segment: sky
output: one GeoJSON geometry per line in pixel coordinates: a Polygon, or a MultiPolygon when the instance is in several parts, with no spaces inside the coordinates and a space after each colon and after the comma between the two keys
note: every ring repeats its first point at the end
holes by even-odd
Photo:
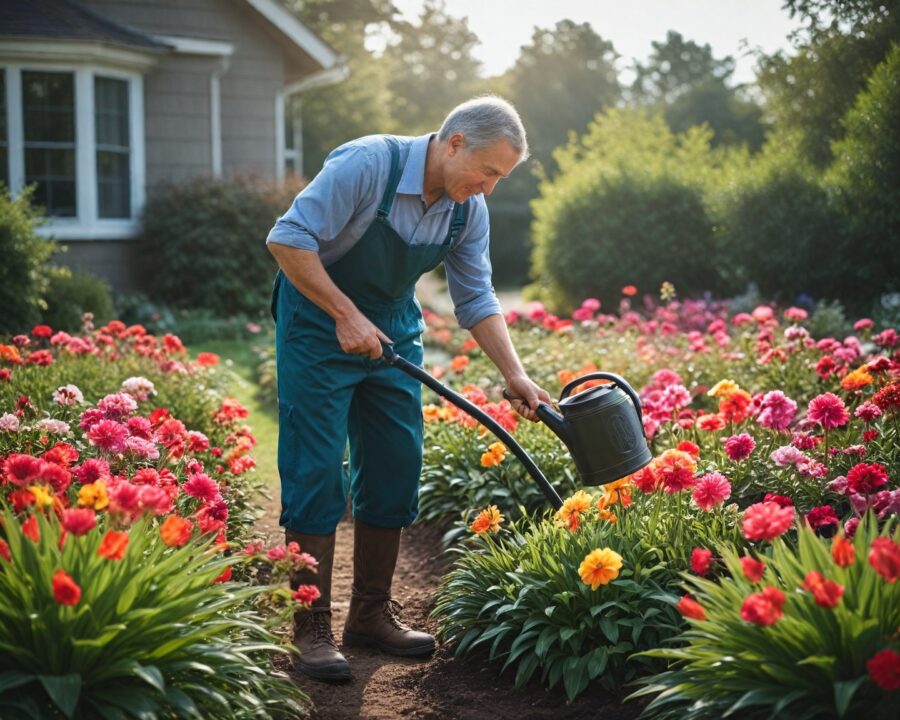
{"type": "MultiPolygon", "coordinates": [[[[674,30],[700,45],[709,44],[716,59],[731,54],[736,62],[735,83],[753,82],[755,60],[747,55],[747,48],[759,49],[768,54],[780,49],[791,50],[787,35],[801,25],[797,19],[791,20],[782,6],[784,0],[446,0],[447,11],[455,17],[468,17],[470,28],[482,42],[473,52],[484,64],[484,75],[490,76],[502,73],[514,63],[522,45],[529,43],[534,27],[551,28],[561,19],[589,23],[600,36],[611,41],[621,57],[618,66],[621,72],[636,59],[644,62],[652,50],[651,42],[664,40],[669,30],[674,30]]],[[[394,4],[408,20],[416,20],[424,0],[392,0],[394,4]]]]}

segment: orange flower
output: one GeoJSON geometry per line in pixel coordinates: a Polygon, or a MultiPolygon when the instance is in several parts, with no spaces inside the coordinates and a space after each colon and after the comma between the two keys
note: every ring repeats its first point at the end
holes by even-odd
{"type": "Polygon", "coordinates": [[[559,380],[562,385],[566,385],[576,378],[575,373],[567,369],[559,370],[557,374],[559,380]]]}
{"type": "Polygon", "coordinates": [[[566,526],[573,532],[578,529],[580,522],[580,515],[585,512],[591,507],[592,499],[584,490],[579,490],[573,495],[565,500],[563,506],[559,509],[555,515],[555,519],[558,525],[566,526]]]}
{"type": "Polygon", "coordinates": [[[725,427],[725,420],[718,414],[706,414],[698,417],[696,421],[696,426],[701,430],[711,432],[715,432],[725,427]]]}
{"type": "Polygon", "coordinates": [[[603,508],[598,508],[598,515],[600,519],[610,522],[612,524],[617,524],[617,516],[612,512],[603,508]]]}
{"type": "Polygon", "coordinates": [[[108,531],[101,541],[97,551],[97,555],[109,560],[119,560],[123,557],[129,542],[128,532],[108,531]]]}
{"type": "Polygon", "coordinates": [[[578,571],[583,583],[590,585],[592,590],[596,590],[601,585],[605,585],[618,577],[622,564],[622,559],[620,555],[609,548],[592,550],[584,559],[580,565],[578,571]]]}
{"type": "Polygon", "coordinates": [[[52,579],[52,588],[54,597],[59,604],[72,606],[77,605],[80,600],[81,594],[81,589],[75,582],[71,576],[67,574],[64,570],[58,569],[52,579]]]}
{"type": "Polygon", "coordinates": [[[626,285],[621,290],[622,294],[628,296],[633,296],[637,294],[637,288],[633,285],[626,285]]]}
{"type": "Polygon", "coordinates": [[[462,355],[456,355],[451,361],[450,366],[453,371],[457,373],[462,373],[468,366],[470,361],[468,356],[462,355]]]}
{"type": "Polygon", "coordinates": [[[179,547],[187,543],[190,538],[193,527],[191,521],[174,514],[168,516],[160,527],[160,534],[165,544],[170,547],[179,547]]]}
{"type": "Polygon", "coordinates": [[[0,345],[0,360],[5,360],[17,363],[21,362],[21,356],[17,348],[13,345],[0,345]]]}
{"type": "Polygon", "coordinates": [[[723,379],[714,385],[707,393],[707,396],[719,398],[727,398],[734,392],[740,389],[738,384],[729,379],[723,379]]]}
{"type": "Polygon", "coordinates": [[[875,382],[865,365],[860,367],[846,375],[841,381],[840,386],[846,390],[856,390],[867,386],[875,382]]]}
{"type": "Polygon", "coordinates": [[[102,510],[108,506],[109,500],[106,485],[103,480],[96,480],[95,482],[84,485],[78,490],[78,505],[91,507],[96,510],[102,510]]]}
{"type": "Polygon", "coordinates": [[[703,607],[688,595],[684,595],[676,606],[679,611],[684,617],[702,621],[706,619],[706,614],[703,607]]]}
{"type": "Polygon", "coordinates": [[[721,417],[725,422],[740,423],[747,419],[750,415],[749,408],[752,402],[752,397],[748,391],[741,389],[736,390],[720,400],[718,409],[721,417]]]}
{"type": "Polygon", "coordinates": [[[492,505],[481,511],[469,528],[477,534],[481,535],[487,532],[495,533],[499,532],[500,526],[504,519],[500,511],[495,505],[492,505]]]}
{"type": "Polygon", "coordinates": [[[596,505],[599,510],[603,510],[621,501],[622,507],[627,507],[632,503],[631,492],[630,478],[627,477],[602,486],[604,493],[596,505]]]}
{"type": "Polygon", "coordinates": [[[493,467],[499,464],[506,458],[507,450],[504,444],[500,442],[496,442],[489,446],[488,451],[482,454],[480,463],[484,467],[493,467]]]}
{"type": "Polygon", "coordinates": [[[834,536],[832,543],[831,553],[835,563],[842,567],[848,567],[854,563],[855,559],[855,553],[853,543],[846,539],[843,535],[839,533],[834,536]]]}

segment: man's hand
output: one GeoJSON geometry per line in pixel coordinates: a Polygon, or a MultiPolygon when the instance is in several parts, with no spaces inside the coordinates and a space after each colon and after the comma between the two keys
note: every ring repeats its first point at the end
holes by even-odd
{"type": "Polygon", "coordinates": [[[540,402],[551,403],[552,399],[548,392],[537,385],[526,375],[516,375],[509,378],[508,383],[508,392],[514,399],[510,401],[512,406],[520,415],[533,422],[540,420],[535,412],[540,402]]]}
{"type": "Polygon", "coordinates": [[[373,360],[378,359],[382,356],[382,341],[391,345],[391,340],[357,309],[346,317],[336,320],[336,332],[337,338],[343,351],[349,354],[366,356],[373,360]]]}

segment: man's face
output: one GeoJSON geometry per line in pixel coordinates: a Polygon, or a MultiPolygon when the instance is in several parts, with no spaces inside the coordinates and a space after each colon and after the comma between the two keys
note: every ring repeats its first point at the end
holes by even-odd
{"type": "Polygon", "coordinates": [[[445,192],[454,202],[461,203],[470,197],[481,193],[489,197],[500,178],[506,178],[519,162],[519,154],[506,140],[498,140],[486,148],[472,151],[467,148],[462,134],[455,134],[448,139],[447,151],[448,155],[445,166],[445,192]]]}

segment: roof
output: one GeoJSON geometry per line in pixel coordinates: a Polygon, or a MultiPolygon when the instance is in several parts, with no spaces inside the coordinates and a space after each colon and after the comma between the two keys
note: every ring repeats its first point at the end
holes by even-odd
{"type": "Polygon", "coordinates": [[[153,50],[163,50],[167,47],[149,36],[104,18],[73,0],[1,0],[0,5],[0,35],[7,37],[32,38],[50,38],[109,43],[134,49],[153,50]]]}

